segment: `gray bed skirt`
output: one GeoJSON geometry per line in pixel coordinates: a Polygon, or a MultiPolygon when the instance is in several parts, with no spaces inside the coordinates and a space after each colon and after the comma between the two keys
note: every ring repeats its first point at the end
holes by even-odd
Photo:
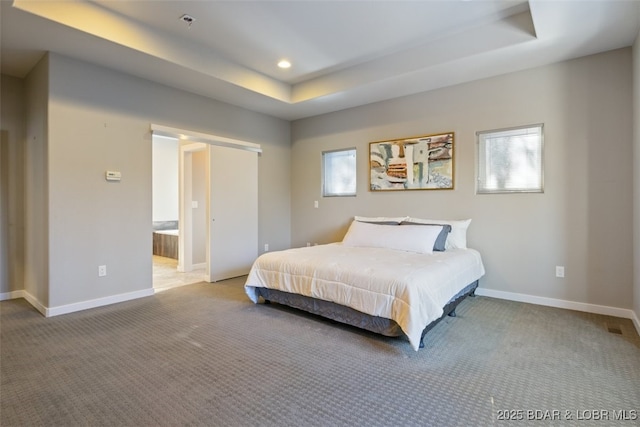
{"type": "MultiPolygon", "coordinates": [[[[397,323],[390,319],[369,315],[348,307],[331,302],[305,296],[267,288],[255,287],[256,293],[267,302],[274,302],[295,308],[333,320],[383,335],[393,337],[406,336],[397,323]]],[[[457,294],[443,307],[444,312],[441,317],[427,325],[422,336],[443,318],[455,312],[455,308],[467,295],[473,295],[478,285],[477,280],[464,288],[457,294]]]]}

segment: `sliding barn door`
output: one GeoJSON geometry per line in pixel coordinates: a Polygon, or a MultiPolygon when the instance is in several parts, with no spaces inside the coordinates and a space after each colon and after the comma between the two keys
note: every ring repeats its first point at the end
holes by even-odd
{"type": "Polygon", "coordinates": [[[209,281],[213,282],[247,274],[253,262],[258,255],[258,153],[240,148],[234,148],[212,145],[208,145],[209,159],[209,187],[210,193],[208,215],[209,224],[208,265],[209,281]]]}

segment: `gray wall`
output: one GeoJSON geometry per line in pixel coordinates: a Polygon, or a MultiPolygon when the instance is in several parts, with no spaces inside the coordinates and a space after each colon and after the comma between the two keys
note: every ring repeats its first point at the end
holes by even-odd
{"type": "Polygon", "coordinates": [[[49,306],[49,191],[47,178],[49,169],[48,162],[48,97],[49,83],[48,74],[49,58],[45,55],[27,77],[25,82],[27,107],[26,112],[25,173],[25,202],[24,206],[25,226],[25,251],[24,290],[40,304],[45,307],[49,306]]]}
{"type": "Polygon", "coordinates": [[[23,80],[12,77],[2,75],[0,83],[0,97],[3,101],[0,110],[0,218],[0,294],[16,291],[23,289],[24,248],[24,158],[25,124],[24,120],[25,112],[25,92],[23,80]]]}
{"type": "Polygon", "coordinates": [[[634,125],[634,154],[633,158],[634,170],[634,194],[633,198],[634,202],[633,218],[634,226],[634,249],[633,253],[634,271],[634,309],[636,317],[636,327],[640,329],[640,32],[633,46],[633,97],[634,105],[633,109],[634,125]]]}
{"type": "Polygon", "coordinates": [[[630,309],[632,305],[632,155],[632,103],[631,48],[626,48],[531,70],[501,76],[297,121],[292,124],[292,242],[294,246],[340,240],[354,215],[381,216],[409,215],[428,218],[473,219],[468,233],[470,246],[481,251],[487,272],[480,285],[488,289],[630,309]],[[455,131],[455,190],[371,193],[368,189],[368,142],[442,132],[455,131]],[[534,123],[545,123],[545,194],[475,195],[475,132],[534,123]],[[356,146],[358,189],[356,198],[321,198],[321,151],[356,146]],[[555,265],[566,266],[566,279],[555,278],[555,265]],[[319,200],[319,209],[314,209],[313,200],[319,200]]]}
{"type": "Polygon", "coordinates": [[[259,244],[269,243],[275,249],[288,247],[290,243],[290,228],[289,123],[284,121],[160,85],[107,69],[54,54],[49,54],[49,98],[48,159],[49,219],[49,307],[53,307],[152,288],[151,235],[152,210],[151,195],[152,142],[149,126],[154,123],[260,143],[264,151],[259,160],[259,244]],[[119,183],[107,183],[103,177],[106,170],[120,170],[123,178],[119,183]],[[97,277],[97,265],[107,265],[107,277],[97,277]]]}
{"type": "MultiPolygon", "coordinates": [[[[453,218],[472,218],[468,244],[482,251],[488,272],[481,285],[489,289],[612,306],[640,310],[640,266],[633,262],[640,250],[640,124],[639,41],[635,43],[633,61],[635,88],[632,99],[632,49],[625,49],[294,122],[290,130],[287,122],[58,55],[46,56],[24,81],[25,122],[6,120],[9,100],[19,98],[21,80],[2,77],[2,138],[19,139],[20,128],[25,133],[24,156],[24,271],[13,269],[17,277],[24,276],[24,289],[46,306],[52,307],[151,287],[151,151],[150,122],[257,142],[264,150],[259,159],[259,249],[269,242],[271,250],[340,240],[353,215],[406,215],[453,218]],[[377,140],[453,130],[456,134],[456,189],[452,191],[397,193],[368,192],[368,143],[377,140]],[[545,123],[545,194],[475,195],[475,131],[539,122],[545,123]],[[356,146],[358,150],[358,196],[353,198],[321,198],[320,153],[324,150],[356,146]],[[123,180],[118,184],[107,184],[102,176],[107,169],[122,170],[123,180]],[[554,278],[554,265],[566,265],[566,279],[554,278]],[[98,279],[96,269],[98,264],[108,264],[108,277],[98,279]],[[320,208],[313,209],[313,200],[320,200],[320,208]],[[630,228],[635,225],[635,245],[630,228]],[[632,136],[634,116],[636,134],[632,136]]],[[[12,285],[3,280],[0,293],[21,289],[19,277],[12,285]]]]}

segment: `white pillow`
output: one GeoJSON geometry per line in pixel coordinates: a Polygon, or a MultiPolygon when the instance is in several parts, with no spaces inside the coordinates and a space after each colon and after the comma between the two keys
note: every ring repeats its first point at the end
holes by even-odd
{"type": "Polygon", "coordinates": [[[376,223],[399,224],[404,221],[408,220],[408,217],[370,217],[354,216],[355,221],[370,223],[376,223]]]}
{"type": "Polygon", "coordinates": [[[424,219],[409,217],[406,222],[422,224],[446,224],[451,225],[452,229],[447,238],[445,249],[463,248],[467,248],[467,230],[472,219],[460,220],[438,220],[424,219]]]}
{"type": "Polygon", "coordinates": [[[398,226],[367,223],[354,220],[350,226],[342,242],[344,246],[359,247],[364,247],[385,248],[417,253],[432,254],[435,241],[439,234],[442,230],[442,226],[406,225],[398,226]]]}

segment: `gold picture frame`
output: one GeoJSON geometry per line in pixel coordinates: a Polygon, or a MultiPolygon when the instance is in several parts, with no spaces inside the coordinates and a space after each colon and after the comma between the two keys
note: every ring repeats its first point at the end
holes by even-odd
{"type": "Polygon", "coordinates": [[[454,131],[415,137],[373,142],[370,143],[370,191],[427,190],[449,190],[454,189],[454,131]]]}

